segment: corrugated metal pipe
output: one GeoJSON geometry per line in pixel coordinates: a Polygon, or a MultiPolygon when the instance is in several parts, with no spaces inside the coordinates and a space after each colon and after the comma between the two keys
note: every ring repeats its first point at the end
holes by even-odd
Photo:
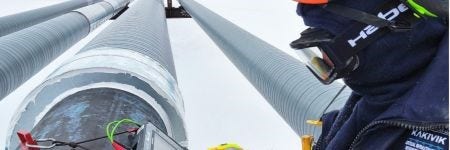
{"type": "Polygon", "coordinates": [[[319,119],[324,112],[341,108],[346,100],[352,92],[342,84],[336,83],[327,86],[323,85],[312,75],[308,69],[297,60],[251,34],[203,6],[192,0],[178,0],[181,4],[210,37],[241,72],[265,98],[298,135],[313,134],[317,136],[320,132],[320,128],[307,124],[306,121],[310,119],[319,119]]]}
{"type": "MultiPolygon", "coordinates": [[[[176,81],[172,55],[166,22],[164,5],[162,0],[138,0],[117,19],[101,32],[78,53],[58,68],[37,88],[32,91],[24,100],[10,122],[10,127],[7,137],[6,146],[12,149],[17,147],[18,139],[14,133],[21,129],[28,130],[33,129],[32,134],[37,138],[54,138],[64,141],[79,141],[104,135],[103,131],[107,123],[118,119],[129,118],[143,124],[149,122],[160,128],[165,133],[183,146],[187,146],[187,137],[184,122],[184,104],[176,81]],[[58,125],[54,122],[65,122],[58,125]],[[74,111],[64,111],[69,108],[74,111]]],[[[86,148],[103,149],[111,148],[108,142],[101,141],[96,143],[88,144],[86,148]]]]}
{"type": "Polygon", "coordinates": [[[68,12],[75,9],[79,8],[99,2],[100,0],[70,0],[68,1],[44,7],[23,12],[2,17],[0,17],[0,37],[20,30],[31,26],[48,20],[68,12]]]}
{"type": "Polygon", "coordinates": [[[176,78],[176,74],[173,59],[167,28],[165,16],[164,5],[160,0],[146,0],[149,1],[155,1],[151,8],[156,10],[149,11],[148,14],[136,11],[131,12],[126,15],[128,21],[123,21],[115,20],[121,23],[114,23],[85,46],[80,52],[82,52],[97,48],[106,47],[111,47],[129,49],[143,54],[155,60],[171,73],[174,78],[176,78]],[[138,20],[137,17],[143,17],[138,20]]]}
{"type": "Polygon", "coordinates": [[[106,0],[92,5],[81,8],[47,21],[0,38],[0,99],[2,99],[8,94],[14,90],[53,60],[67,49],[89,34],[93,29],[114,15],[120,9],[126,6],[129,0],[106,0]]]}

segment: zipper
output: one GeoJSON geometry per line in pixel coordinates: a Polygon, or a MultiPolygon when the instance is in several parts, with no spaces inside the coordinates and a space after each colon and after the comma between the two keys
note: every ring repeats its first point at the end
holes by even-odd
{"type": "Polygon", "coordinates": [[[379,120],[381,121],[376,121],[371,123],[363,128],[357,135],[353,141],[349,149],[352,150],[356,143],[359,142],[360,139],[363,133],[364,134],[368,130],[376,126],[382,125],[389,126],[393,126],[407,129],[412,130],[428,131],[431,130],[448,129],[448,123],[419,123],[406,121],[400,120],[379,120]]]}
{"type": "Polygon", "coordinates": [[[324,140],[322,136],[319,136],[318,140],[317,141],[314,146],[313,150],[320,150],[321,148],[321,144],[322,146],[323,140],[324,140]]]}

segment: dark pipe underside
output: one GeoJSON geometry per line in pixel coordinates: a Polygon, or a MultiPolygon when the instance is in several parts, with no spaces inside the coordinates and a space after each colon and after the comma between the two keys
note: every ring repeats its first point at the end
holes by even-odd
{"type": "MultiPolygon", "coordinates": [[[[67,97],[53,107],[49,111],[32,130],[32,135],[36,138],[53,138],[60,141],[73,142],[82,141],[106,135],[105,130],[107,123],[124,118],[129,118],[141,124],[144,124],[150,122],[167,134],[166,128],[160,116],[155,109],[144,100],[137,96],[127,92],[120,90],[108,88],[99,88],[81,91],[67,97]]],[[[82,146],[90,149],[112,149],[111,144],[105,139],[104,139],[82,144],[82,146]]],[[[124,143],[128,142],[126,134],[117,136],[116,139],[124,143]]],[[[70,147],[58,147],[55,149],[70,149],[70,147]]],[[[124,128],[116,130],[119,132],[125,130],[124,128]]]]}

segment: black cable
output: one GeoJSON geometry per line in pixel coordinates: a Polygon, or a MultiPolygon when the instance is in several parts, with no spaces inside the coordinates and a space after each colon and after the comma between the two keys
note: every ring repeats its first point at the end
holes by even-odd
{"type": "Polygon", "coordinates": [[[73,142],[68,142],[54,141],[56,142],[52,142],[56,144],[56,146],[68,146],[72,148],[72,149],[79,148],[83,149],[84,150],[89,150],[89,149],[73,142]]]}
{"type": "Polygon", "coordinates": [[[76,146],[84,150],[90,150],[80,145],[78,145],[76,146]]]}
{"type": "MultiPolygon", "coordinates": [[[[107,136],[104,136],[96,138],[83,141],[77,142],[74,143],[79,144],[80,144],[89,142],[101,139],[106,138],[107,138],[107,136]]],[[[122,131],[124,132],[119,132],[114,134],[114,135],[118,135],[130,132],[128,131],[122,131]]]]}
{"type": "Polygon", "coordinates": [[[323,111],[321,116],[323,116],[331,105],[334,103],[337,98],[343,91],[347,86],[348,85],[344,85],[333,98],[331,101],[326,107],[323,111]]]}
{"type": "MultiPolygon", "coordinates": [[[[59,141],[55,141],[52,143],[57,145],[55,146],[68,146],[74,149],[75,148],[80,148],[84,150],[89,150],[89,149],[80,145],[81,144],[94,141],[97,140],[103,139],[108,137],[106,136],[101,136],[103,137],[99,137],[83,141],[77,142],[67,142],[59,141]]],[[[122,131],[124,132],[120,132],[113,134],[115,135],[119,135],[132,132],[136,132],[134,131],[122,131]]]]}

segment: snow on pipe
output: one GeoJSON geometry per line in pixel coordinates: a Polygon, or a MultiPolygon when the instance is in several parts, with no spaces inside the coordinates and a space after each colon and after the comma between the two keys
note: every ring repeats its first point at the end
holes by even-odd
{"type": "Polygon", "coordinates": [[[314,134],[317,138],[320,132],[320,128],[306,124],[306,120],[313,119],[319,119],[323,113],[341,108],[352,91],[340,83],[336,83],[329,85],[323,85],[312,75],[308,69],[297,60],[251,34],[203,6],[192,0],[178,0],[181,4],[210,37],[241,72],[265,98],[298,135],[314,134]]]}
{"type": "MultiPolygon", "coordinates": [[[[176,141],[182,145],[187,147],[187,138],[184,123],[184,104],[176,81],[172,55],[166,22],[164,6],[162,0],[138,0],[129,9],[100,33],[79,52],[72,58],[64,63],[47,78],[45,82],[31,92],[24,100],[11,121],[6,146],[12,149],[17,146],[18,140],[14,133],[21,129],[32,130],[32,134],[38,138],[46,138],[50,137],[68,141],[79,141],[94,137],[103,136],[103,132],[106,122],[124,118],[130,118],[141,123],[148,121],[152,122],[176,141]],[[108,99],[110,103],[105,103],[103,99],[108,99]],[[64,122],[64,124],[58,124],[53,122],[64,122]]],[[[99,145],[109,143],[102,141],[102,143],[92,143],[88,148],[92,147],[98,149],[99,145]]],[[[108,149],[111,145],[106,145],[102,149],[108,149]]]]}
{"type": "Polygon", "coordinates": [[[65,2],[64,2],[45,7],[40,8],[27,11],[23,12],[2,17],[0,17],[0,37],[20,30],[45,21],[68,12],[75,9],[96,3],[101,0],[70,0],[65,2]]]}
{"type": "Polygon", "coordinates": [[[111,17],[121,8],[125,7],[129,0],[106,0],[92,5],[81,8],[55,18],[17,32],[1,37],[0,38],[0,86],[0,100],[14,90],[23,83],[71,46],[86,36],[96,27],[111,17]]]}

